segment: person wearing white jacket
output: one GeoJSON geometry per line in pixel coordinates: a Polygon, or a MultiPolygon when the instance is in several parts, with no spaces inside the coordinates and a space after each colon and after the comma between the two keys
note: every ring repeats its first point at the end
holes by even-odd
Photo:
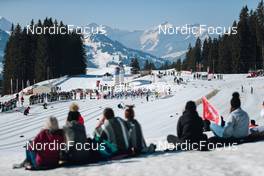
{"type": "Polygon", "coordinates": [[[210,126],[215,135],[221,138],[243,138],[248,136],[249,134],[249,118],[248,113],[241,109],[241,104],[240,100],[239,95],[238,93],[233,93],[233,96],[231,100],[231,111],[227,119],[223,126],[215,124],[212,123],[211,126],[210,126]]]}

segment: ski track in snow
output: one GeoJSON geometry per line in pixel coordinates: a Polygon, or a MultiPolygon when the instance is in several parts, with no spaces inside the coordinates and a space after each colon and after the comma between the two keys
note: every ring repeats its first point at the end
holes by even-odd
{"type": "MultiPolygon", "coordinates": [[[[67,116],[70,101],[64,102],[53,103],[48,106],[48,110],[44,110],[41,105],[33,105],[29,116],[25,117],[21,112],[5,113],[0,113],[0,162],[1,175],[11,176],[14,175],[22,176],[27,175],[46,175],[50,176],[71,175],[79,176],[94,175],[134,175],[177,175],[208,176],[206,175],[225,176],[233,175],[240,176],[258,176],[263,175],[264,169],[264,162],[263,158],[264,154],[263,147],[264,142],[259,142],[239,145],[235,151],[226,150],[206,152],[191,151],[187,152],[180,152],[164,153],[160,151],[152,155],[114,161],[104,162],[95,164],[64,168],[60,168],[46,171],[26,171],[23,169],[13,170],[11,165],[22,161],[24,157],[24,146],[26,141],[34,137],[43,125],[46,118],[51,115],[57,117],[61,128],[64,124],[67,116]]],[[[177,121],[185,105],[186,101],[191,100],[196,100],[216,89],[220,90],[216,95],[209,100],[219,111],[226,118],[230,109],[229,102],[234,91],[240,91],[242,103],[242,108],[246,110],[252,119],[256,119],[259,124],[264,125],[264,119],[260,119],[259,114],[264,96],[264,78],[245,79],[245,75],[225,75],[225,80],[221,81],[206,81],[198,80],[192,81],[185,85],[178,86],[172,96],[156,100],[152,97],[148,103],[145,99],[109,100],[76,100],[80,107],[80,112],[84,116],[86,129],[88,136],[92,136],[93,130],[105,107],[113,107],[117,116],[123,117],[123,110],[117,109],[117,104],[121,102],[129,104],[135,104],[136,117],[142,125],[144,135],[148,143],[155,142],[165,142],[167,134],[175,134],[177,121]],[[250,95],[250,88],[251,84],[254,88],[254,94],[250,95]],[[241,85],[243,85],[245,91],[241,93],[241,85]]],[[[199,114],[202,115],[202,105],[198,107],[199,114]]]]}

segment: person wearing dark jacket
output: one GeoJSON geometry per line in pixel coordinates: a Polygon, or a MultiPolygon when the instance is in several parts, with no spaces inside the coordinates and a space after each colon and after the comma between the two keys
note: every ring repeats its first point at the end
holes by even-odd
{"type": "Polygon", "coordinates": [[[127,106],[127,108],[125,110],[125,114],[126,124],[128,129],[129,141],[130,148],[132,152],[132,154],[136,155],[142,153],[150,153],[155,152],[156,147],[154,144],[150,144],[150,145],[151,146],[147,147],[143,134],[142,129],[140,124],[135,118],[134,106],[127,106]]]}
{"type": "Polygon", "coordinates": [[[177,137],[172,135],[169,135],[167,139],[169,143],[179,144],[187,141],[189,143],[195,143],[199,144],[200,141],[205,141],[207,140],[207,136],[204,134],[203,133],[203,126],[204,126],[202,118],[199,116],[197,111],[196,110],[196,106],[195,102],[191,101],[190,101],[186,103],[185,109],[182,116],[179,119],[177,125],[177,137]]]}
{"type": "Polygon", "coordinates": [[[111,143],[117,146],[117,152],[116,152],[112,155],[118,154],[122,154],[129,153],[129,145],[128,134],[128,130],[126,126],[125,121],[119,117],[115,117],[114,112],[111,108],[106,108],[103,112],[103,116],[96,128],[95,131],[95,136],[96,136],[103,140],[106,140],[111,143]]]}
{"type": "Polygon", "coordinates": [[[78,111],[69,111],[67,119],[66,124],[63,128],[63,129],[65,136],[66,144],[68,145],[67,150],[62,152],[61,157],[62,160],[67,162],[70,163],[90,163],[92,158],[92,150],[87,150],[82,146],[85,146],[88,142],[87,136],[86,135],[86,131],[84,125],[83,125],[78,122],[79,118],[79,114],[80,115],[78,111]],[[79,148],[78,149],[78,145],[83,147],[79,148]]]}
{"type": "Polygon", "coordinates": [[[125,111],[126,124],[129,131],[128,130],[129,138],[129,142],[131,149],[134,152],[132,153],[138,154],[142,152],[143,150],[147,148],[145,140],[143,136],[143,135],[142,131],[141,126],[138,121],[134,118],[135,114],[133,108],[133,106],[129,106],[125,111]]]}

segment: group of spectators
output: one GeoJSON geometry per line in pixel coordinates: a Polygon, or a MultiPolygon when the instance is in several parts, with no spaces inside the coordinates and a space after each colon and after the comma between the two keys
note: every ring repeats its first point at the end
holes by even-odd
{"type": "Polygon", "coordinates": [[[5,102],[0,102],[0,111],[3,112],[9,111],[12,110],[17,107],[17,101],[19,101],[15,98],[14,98],[10,100],[5,102]]]}
{"type": "MultiPolygon", "coordinates": [[[[86,164],[118,158],[131,157],[143,154],[155,152],[156,146],[155,144],[146,145],[142,129],[140,123],[135,119],[134,105],[125,105],[123,118],[117,117],[112,108],[105,108],[94,130],[93,137],[87,137],[84,117],[80,114],[78,105],[73,103],[70,107],[65,125],[60,129],[56,117],[49,117],[44,127],[26,149],[26,159],[20,164],[14,166],[18,168],[25,167],[28,169],[45,169],[57,167],[61,164],[86,164]],[[55,140],[57,146],[64,146],[61,148],[51,149],[35,148],[36,144],[53,144],[55,140]]],[[[209,144],[216,142],[215,148],[220,147],[224,147],[227,142],[232,144],[239,140],[244,139],[252,135],[252,130],[259,130],[256,124],[253,127],[247,112],[241,108],[240,96],[238,92],[234,92],[230,101],[230,113],[224,122],[222,116],[218,123],[203,120],[199,115],[194,101],[187,101],[184,112],[177,122],[177,135],[168,135],[167,142],[173,145],[175,150],[207,150],[211,149],[209,144]],[[204,132],[208,126],[215,136],[208,138],[204,132]],[[222,143],[222,146],[217,145],[222,143]]],[[[254,131],[260,134],[263,133],[259,131],[254,131]]]]}
{"type": "Polygon", "coordinates": [[[29,97],[29,101],[30,105],[31,105],[47,102],[52,102],[62,100],[66,100],[73,99],[74,95],[75,94],[71,91],[72,92],[58,92],[44,93],[40,94],[32,95],[29,97]]]}
{"type": "Polygon", "coordinates": [[[14,168],[19,168],[24,167],[27,169],[35,169],[33,170],[53,168],[59,166],[60,163],[67,164],[83,164],[94,163],[100,161],[106,161],[118,156],[121,157],[135,156],[144,153],[149,153],[154,152],[156,148],[154,144],[147,146],[142,131],[141,126],[135,118],[135,113],[132,106],[127,106],[124,112],[124,118],[122,118],[115,116],[114,111],[110,108],[105,108],[102,115],[95,128],[93,137],[87,137],[84,121],[84,117],[80,114],[78,105],[74,103],[70,106],[65,125],[60,130],[58,120],[52,116],[48,118],[43,128],[36,136],[26,147],[26,159],[20,164],[14,165],[14,168]],[[51,148],[37,148],[37,144],[44,144],[47,146],[52,143],[59,147],[51,148]]]}
{"type": "Polygon", "coordinates": [[[202,80],[211,80],[212,79],[223,80],[223,74],[211,74],[205,73],[207,74],[198,73],[194,73],[193,76],[194,81],[195,79],[202,80]],[[209,76],[212,75],[212,77],[209,76]]]}
{"type": "Polygon", "coordinates": [[[125,99],[129,98],[133,99],[140,98],[145,98],[145,97],[150,95],[151,93],[151,91],[150,90],[144,91],[141,89],[136,89],[138,90],[127,91],[111,92],[110,91],[107,93],[103,94],[103,98],[106,99],[125,99]]]}

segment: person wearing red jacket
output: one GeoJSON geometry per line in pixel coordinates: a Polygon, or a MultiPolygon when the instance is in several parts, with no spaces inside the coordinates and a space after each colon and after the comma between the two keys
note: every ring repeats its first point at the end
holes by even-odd
{"type": "Polygon", "coordinates": [[[61,144],[65,143],[64,140],[64,136],[63,131],[59,129],[57,119],[54,117],[49,117],[44,127],[31,142],[27,143],[26,152],[26,159],[20,164],[13,167],[15,168],[19,168],[24,167],[29,170],[34,170],[43,169],[54,168],[58,166],[59,164],[61,144]]]}
{"type": "Polygon", "coordinates": [[[80,114],[79,117],[78,122],[82,125],[84,125],[84,119],[80,114]]]}

